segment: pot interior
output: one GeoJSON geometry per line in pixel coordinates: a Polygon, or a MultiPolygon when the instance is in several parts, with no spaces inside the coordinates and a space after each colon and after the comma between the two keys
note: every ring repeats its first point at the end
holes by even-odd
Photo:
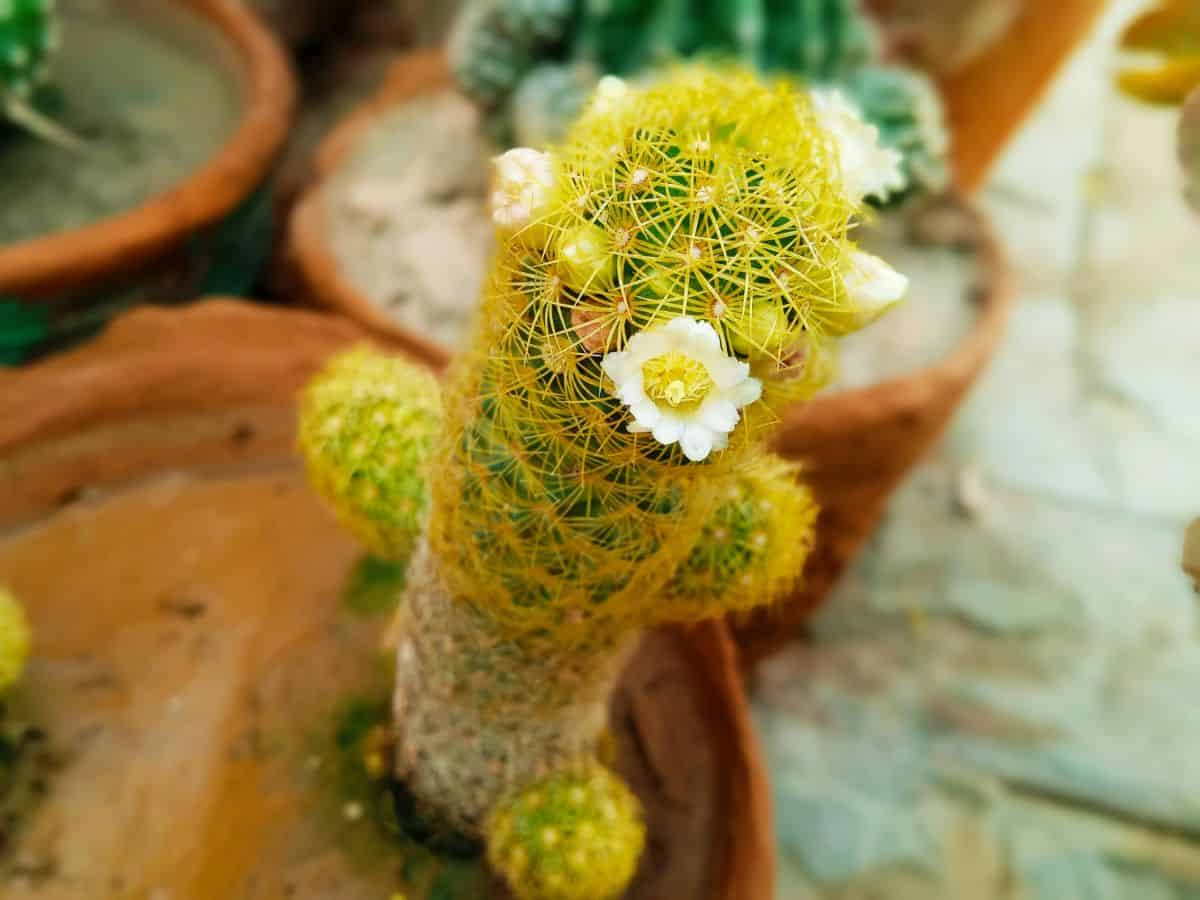
{"type": "Polygon", "coordinates": [[[241,116],[242,92],[238,55],[219,29],[190,3],[173,0],[63,0],[59,4],[62,26],[62,47],[52,61],[51,80],[32,100],[40,111],[87,142],[81,151],[58,146],[13,125],[0,125],[0,247],[90,225],[134,207],[177,186],[215,154],[232,137],[241,116]]]}
{"type": "MultiPolygon", "coordinates": [[[[312,900],[491,896],[498,892],[479,860],[436,857],[396,831],[386,788],[365,773],[372,724],[388,723],[390,663],[379,647],[403,568],[361,565],[362,552],[317,502],[294,463],[263,462],[218,472],[168,471],[114,488],[77,490],[55,510],[0,532],[0,579],[27,607],[34,634],[35,655],[7,715],[45,730],[57,764],[44,796],[29,805],[0,859],[0,891],[6,898],[169,897],[175,900],[285,897],[312,900]]],[[[632,898],[708,898],[721,880],[731,833],[745,828],[746,809],[732,808],[721,782],[739,769],[713,707],[723,703],[678,632],[648,635],[614,700],[612,723],[618,767],[643,800],[651,836],[632,898]]]]}

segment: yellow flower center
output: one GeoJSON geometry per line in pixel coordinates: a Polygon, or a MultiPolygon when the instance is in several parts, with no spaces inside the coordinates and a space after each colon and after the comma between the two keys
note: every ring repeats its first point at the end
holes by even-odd
{"type": "Polygon", "coordinates": [[[644,388],[648,397],[656,403],[663,403],[685,412],[698,408],[715,385],[703,364],[679,351],[672,351],[647,361],[642,366],[644,388]]]}

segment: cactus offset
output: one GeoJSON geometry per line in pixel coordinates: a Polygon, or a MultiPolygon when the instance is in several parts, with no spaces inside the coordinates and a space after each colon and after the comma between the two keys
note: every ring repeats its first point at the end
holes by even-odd
{"type": "Polygon", "coordinates": [[[304,391],[299,434],[314,488],[333,507],[341,522],[378,556],[394,559],[407,557],[423,526],[427,503],[425,468],[441,419],[439,389],[430,373],[361,349],[340,356],[304,391]]]}
{"type": "Polygon", "coordinates": [[[488,857],[493,868],[504,876],[518,900],[604,900],[619,895],[633,875],[644,844],[645,829],[641,822],[638,801],[619,779],[591,760],[586,760],[527,786],[493,810],[487,823],[488,857]]]}
{"type": "MultiPolygon", "coordinates": [[[[369,538],[394,525],[375,503],[420,466],[393,473],[397,460],[429,457],[429,524],[409,569],[396,646],[397,769],[419,817],[488,840],[490,858],[522,900],[612,897],[631,876],[642,839],[633,802],[594,761],[604,750],[609,697],[641,630],[660,623],[696,621],[767,604],[796,579],[811,544],[815,506],[791,467],[765,453],[761,444],[781,405],[811,396],[825,382],[832,339],[873,319],[900,297],[905,279],[856,249],[850,234],[870,183],[893,177],[894,158],[873,144],[873,132],[843,107],[831,115],[783,83],[768,87],[743,70],[684,67],[645,90],[605,79],[563,145],[550,154],[517,148],[497,160],[491,203],[500,245],[486,290],[478,334],[451,371],[433,449],[421,437],[438,417],[423,391],[380,388],[415,380],[402,363],[358,357],[336,363],[308,394],[302,438],[318,486],[355,530],[369,538]],[[380,424],[416,421],[410,457],[399,434],[379,441],[380,424]],[[579,808],[549,798],[582,796],[579,808]],[[552,828],[550,845],[529,843],[552,828]]],[[[416,504],[403,507],[397,532],[410,533],[416,504]]]]}

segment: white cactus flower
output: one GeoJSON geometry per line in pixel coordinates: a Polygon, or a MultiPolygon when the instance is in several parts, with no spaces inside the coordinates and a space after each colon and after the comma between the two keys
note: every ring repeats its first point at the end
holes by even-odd
{"type": "Polygon", "coordinates": [[[514,233],[545,217],[552,211],[555,195],[555,175],[553,157],[548,153],[524,147],[511,149],[493,160],[493,184],[491,198],[491,211],[494,224],[505,232],[514,233]]]}
{"type": "Polygon", "coordinates": [[[716,330],[709,324],[681,316],[669,322],[634,335],[623,350],[606,354],[601,365],[614,384],[614,394],[629,408],[634,420],[627,428],[631,433],[650,433],[662,445],[679,444],[687,459],[697,462],[728,446],[728,436],[740,420],[740,409],[761,398],[762,382],[750,376],[749,365],[723,353],[716,330]]]}
{"type": "Polygon", "coordinates": [[[879,318],[901,301],[908,291],[909,281],[908,277],[897,271],[881,258],[862,251],[855,251],[850,255],[848,268],[843,275],[843,282],[846,288],[849,300],[855,311],[855,323],[858,328],[865,327],[879,318]]]}
{"type": "Polygon", "coordinates": [[[903,157],[897,150],[880,145],[878,128],[865,120],[857,106],[836,88],[822,88],[811,91],[813,107],[821,125],[832,137],[839,153],[841,172],[846,192],[857,202],[869,197],[886,200],[889,195],[904,188],[907,182],[902,169],[903,157]]]}

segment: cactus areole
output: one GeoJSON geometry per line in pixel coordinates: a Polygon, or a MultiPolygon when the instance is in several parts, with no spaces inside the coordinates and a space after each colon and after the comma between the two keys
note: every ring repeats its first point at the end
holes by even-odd
{"type": "Polygon", "coordinates": [[[610,695],[641,630],[658,624],[701,620],[768,604],[797,579],[811,544],[816,507],[793,467],[767,453],[762,444],[782,405],[807,399],[828,379],[833,340],[872,321],[901,298],[907,279],[856,248],[851,236],[868,185],[893,177],[897,161],[840,106],[834,119],[785,84],[766,85],[742,69],[688,66],[643,89],[605,78],[563,144],[549,152],[518,148],[496,160],[491,201],[499,242],[473,344],[457,360],[444,388],[406,364],[356,355],[333,363],[306,395],[301,433],[315,486],[377,553],[403,554],[419,528],[396,632],[396,772],[427,818],[486,840],[491,863],[520,898],[591,900],[619,895],[634,872],[644,837],[636,798],[597,761],[610,695]]]}

